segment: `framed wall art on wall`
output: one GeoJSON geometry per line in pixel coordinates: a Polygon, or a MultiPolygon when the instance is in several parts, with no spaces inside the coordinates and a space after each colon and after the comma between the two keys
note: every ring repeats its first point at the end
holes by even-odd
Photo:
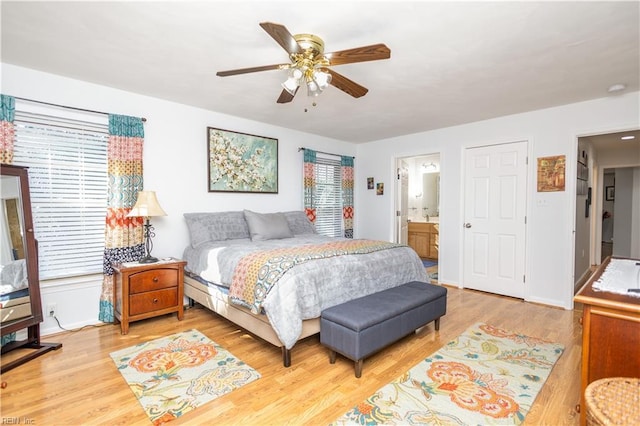
{"type": "Polygon", "coordinates": [[[605,189],[605,200],[608,201],[614,201],[615,197],[615,187],[613,186],[606,186],[605,189]]]}
{"type": "Polygon", "coordinates": [[[207,127],[208,165],[208,192],[274,193],[278,193],[278,139],[207,127]]]}
{"type": "Polygon", "coordinates": [[[544,192],[565,191],[565,163],[566,159],[565,155],[557,155],[559,156],[542,157],[537,159],[537,192],[544,192]]]}

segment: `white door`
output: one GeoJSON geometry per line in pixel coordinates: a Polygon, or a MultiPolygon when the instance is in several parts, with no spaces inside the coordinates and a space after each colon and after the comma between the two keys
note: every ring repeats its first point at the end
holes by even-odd
{"type": "Polygon", "coordinates": [[[526,217],[527,142],[511,143],[466,149],[465,156],[464,219],[463,274],[463,287],[520,298],[524,298],[524,289],[526,217]]]}
{"type": "Polygon", "coordinates": [[[404,160],[399,160],[397,168],[397,178],[399,191],[397,191],[399,198],[395,204],[401,208],[396,212],[397,226],[397,243],[408,245],[408,177],[409,171],[407,162],[404,160]]]}

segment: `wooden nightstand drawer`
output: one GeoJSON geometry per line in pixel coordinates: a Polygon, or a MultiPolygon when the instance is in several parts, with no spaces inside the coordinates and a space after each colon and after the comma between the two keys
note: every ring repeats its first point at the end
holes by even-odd
{"type": "Polygon", "coordinates": [[[130,298],[129,314],[133,316],[160,310],[167,308],[176,306],[178,302],[178,292],[176,287],[168,289],[165,289],[138,294],[131,295],[130,298]]]}
{"type": "Polygon", "coordinates": [[[174,259],[167,259],[154,263],[143,264],[132,262],[113,265],[114,271],[114,317],[120,321],[122,334],[127,334],[130,322],[147,319],[157,316],[175,312],[179,320],[183,319],[183,305],[184,291],[183,282],[185,261],[174,259]]]}
{"type": "Polygon", "coordinates": [[[133,294],[173,287],[177,287],[179,271],[174,268],[171,269],[161,268],[131,274],[129,278],[129,293],[133,294]]]}

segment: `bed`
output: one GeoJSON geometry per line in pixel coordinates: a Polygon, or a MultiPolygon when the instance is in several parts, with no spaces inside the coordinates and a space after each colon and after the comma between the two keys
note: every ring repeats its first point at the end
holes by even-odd
{"type": "Polygon", "coordinates": [[[249,332],[282,349],[283,363],[287,368],[291,363],[291,350],[297,341],[319,332],[319,317],[323,309],[363,296],[412,281],[427,281],[427,275],[421,260],[409,246],[380,241],[331,238],[317,234],[314,227],[302,211],[269,213],[245,211],[184,214],[191,242],[185,249],[183,257],[186,261],[184,285],[185,296],[235,323],[249,332]]]}

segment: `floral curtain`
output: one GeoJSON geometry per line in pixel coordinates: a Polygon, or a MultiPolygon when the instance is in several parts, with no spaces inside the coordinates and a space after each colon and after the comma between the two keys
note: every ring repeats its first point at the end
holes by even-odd
{"type": "Polygon", "coordinates": [[[342,194],[342,204],[344,228],[344,238],[353,238],[353,227],[354,205],[354,198],[353,194],[354,188],[354,157],[342,156],[341,159],[342,194]]]}
{"type": "MultiPolygon", "coordinates": [[[[13,154],[14,136],[15,132],[14,128],[15,104],[15,97],[1,94],[0,97],[0,163],[5,164],[12,164],[13,158],[13,154]]],[[[0,346],[3,346],[8,343],[16,340],[16,331],[2,336],[0,342],[0,346]]]]}
{"type": "Polygon", "coordinates": [[[313,224],[316,220],[316,210],[314,202],[314,197],[316,189],[316,151],[304,148],[303,177],[304,199],[304,206],[306,215],[313,224]]]}
{"type": "Polygon", "coordinates": [[[12,164],[13,158],[13,151],[15,130],[14,129],[15,105],[15,98],[7,95],[0,95],[0,163],[7,164],[12,164]]]}
{"type": "Polygon", "coordinates": [[[108,192],[103,269],[103,281],[100,305],[99,320],[106,322],[114,322],[113,273],[112,263],[116,263],[137,261],[144,256],[145,252],[143,240],[143,218],[137,217],[130,218],[126,217],[135,203],[138,191],[143,190],[143,167],[142,160],[144,137],[143,119],[119,115],[109,115],[109,138],[107,155],[108,171],[108,192]]]}

